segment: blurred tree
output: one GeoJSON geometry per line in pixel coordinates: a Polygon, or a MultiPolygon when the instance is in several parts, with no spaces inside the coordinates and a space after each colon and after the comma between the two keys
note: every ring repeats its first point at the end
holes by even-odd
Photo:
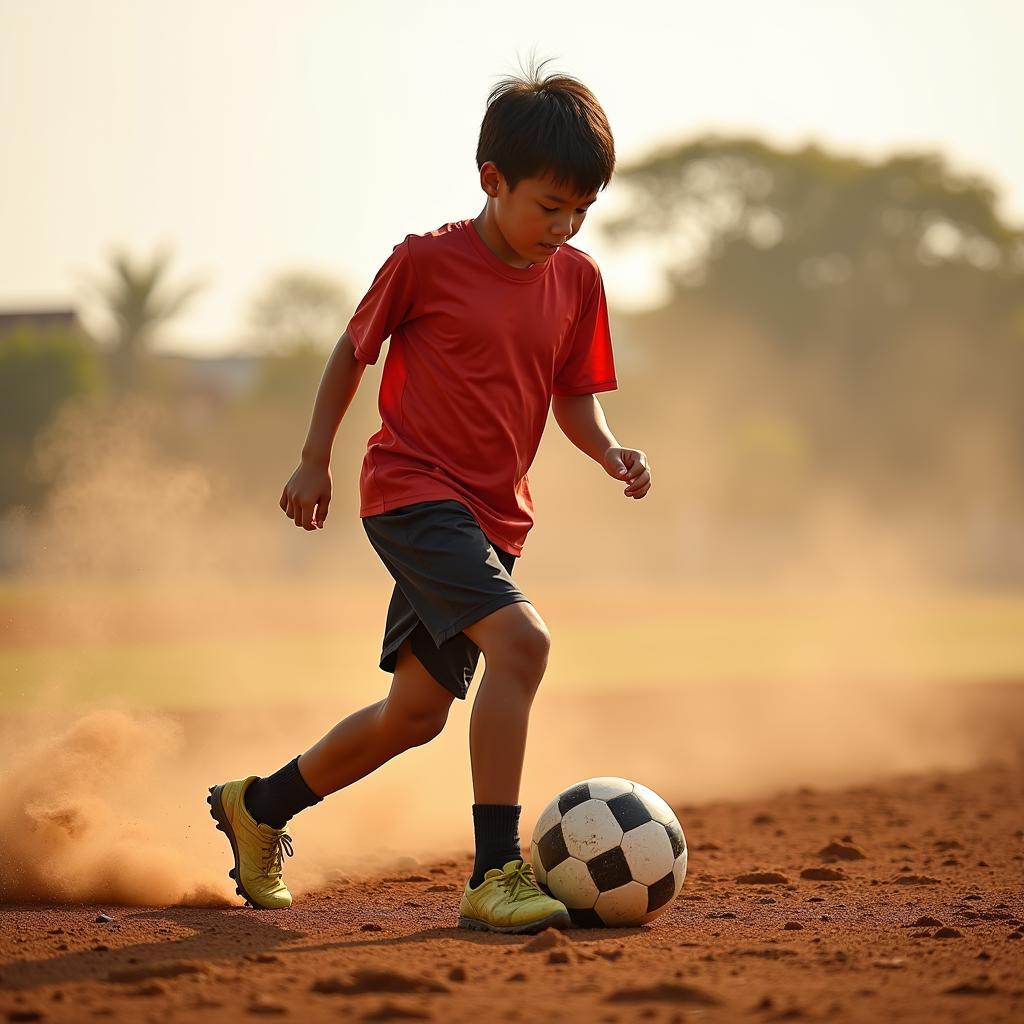
{"type": "Polygon", "coordinates": [[[205,457],[224,469],[219,478],[251,489],[280,488],[292,468],[300,448],[329,351],[342,332],[353,307],[345,286],[329,275],[296,268],[275,274],[252,298],[245,318],[249,329],[249,346],[259,354],[251,382],[231,404],[216,432],[204,438],[205,457]]]}
{"type": "Polygon", "coordinates": [[[995,191],[981,178],[953,173],[940,155],[898,155],[879,163],[826,153],[814,145],[789,153],[755,139],[727,139],[711,136],[673,147],[617,172],[631,201],[626,212],[605,225],[606,234],[621,243],[640,240],[665,251],[664,269],[674,296],[691,293],[749,313],[788,347],[809,344],[827,335],[839,343],[856,339],[861,354],[883,328],[888,330],[927,303],[977,327],[979,315],[987,325],[1020,315],[1024,294],[1024,231],[1004,225],[995,211],[995,191]]]}
{"type": "Polygon", "coordinates": [[[41,495],[44,483],[31,477],[28,468],[35,441],[68,399],[97,395],[104,385],[98,356],[92,343],[82,332],[65,329],[39,329],[24,325],[7,332],[0,339],[0,509],[5,510],[16,504],[33,504],[41,495]]]}
{"type": "Polygon", "coordinates": [[[110,280],[90,283],[104,303],[105,311],[113,321],[113,329],[108,339],[113,380],[120,390],[130,390],[139,384],[141,367],[147,350],[160,327],[179,314],[206,282],[198,280],[173,290],[165,283],[172,252],[166,247],[161,247],[150,262],[134,261],[121,250],[112,255],[110,280]]]}
{"type": "Polygon", "coordinates": [[[352,311],[352,303],[346,288],[331,276],[307,270],[290,270],[276,274],[252,300],[248,318],[257,343],[264,351],[279,353],[302,349],[318,350],[324,358],[341,333],[352,311]]]}
{"type": "Polygon", "coordinates": [[[962,534],[970,520],[984,517],[988,536],[1001,538],[993,550],[1008,552],[1024,503],[1024,233],[998,215],[996,191],[984,178],[952,172],[942,155],[912,152],[873,162],[822,151],[817,145],[786,152],[756,139],[709,136],[673,146],[617,172],[626,201],[624,211],[604,226],[608,237],[626,249],[636,244],[659,259],[671,296],[666,306],[626,323],[646,354],[651,390],[673,389],[661,405],[680,433],[688,409],[703,409],[706,436],[728,446],[717,453],[717,498],[728,506],[762,517],[765,509],[795,507],[778,486],[796,488],[796,504],[813,498],[815,488],[834,485],[859,495],[876,516],[923,510],[962,534]],[[800,455],[800,473],[786,471],[774,446],[750,445],[750,426],[768,417],[785,423],[800,455]]]}

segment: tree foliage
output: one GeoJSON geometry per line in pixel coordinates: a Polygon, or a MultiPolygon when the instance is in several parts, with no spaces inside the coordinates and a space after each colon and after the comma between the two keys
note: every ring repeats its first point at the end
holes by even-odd
{"type": "Polygon", "coordinates": [[[249,324],[260,347],[265,351],[280,353],[298,349],[315,350],[324,355],[339,337],[352,311],[352,305],[347,289],[330,275],[299,269],[282,271],[270,280],[252,299],[248,316],[249,324]]]}
{"type": "Polygon", "coordinates": [[[713,136],[667,149],[618,173],[632,201],[627,212],[606,226],[609,236],[621,242],[656,243],[667,251],[664,269],[676,297],[691,291],[752,314],[785,345],[809,345],[826,335],[838,343],[870,344],[877,332],[889,333],[925,306],[973,326],[1000,327],[1020,316],[1024,296],[1024,232],[1004,224],[996,211],[996,191],[982,178],[953,172],[942,156],[926,153],[894,156],[878,163],[829,153],[813,145],[790,153],[755,139],[725,139],[713,136]]]}
{"type": "Polygon", "coordinates": [[[92,287],[104,304],[104,310],[112,324],[112,330],[106,340],[110,349],[114,380],[120,387],[129,388],[137,384],[142,361],[160,328],[182,312],[205,283],[198,279],[184,285],[173,287],[167,281],[172,254],[169,248],[161,247],[149,261],[133,258],[121,249],[112,254],[107,281],[92,281],[92,287]]]}
{"type": "Polygon", "coordinates": [[[42,484],[28,471],[35,439],[50,423],[62,405],[70,399],[94,396],[102,391],[103,381],[99,358],[85,334],[64,328],[41,330],[23,324],[0,336],[0,510],[17,503],[29,503],[39,496],[42,484]]]}

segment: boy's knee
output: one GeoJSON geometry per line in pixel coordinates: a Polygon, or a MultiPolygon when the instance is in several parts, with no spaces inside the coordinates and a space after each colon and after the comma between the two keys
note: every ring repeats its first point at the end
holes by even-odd
{"type": "Polygon", "coordinates": [[[500,666],[503,671],[516,674],[531,682],[538,683],[546,668],[551,646],[550,633],[545,622],[529,603],[521,602],[509,607],[516,609],[516,613],[510,613],[499,629],[495,630],[488,638],[488,646],[483,649],[485,659],[492,666],[500,666]]]}
{"type": "Polygon", "coordinates": [[[551,646],[551,640],[550,633],[545,623],[538,615],[535,621],[523,633],[520,638],[520,649],[526,659],[532,664],[539,667],[543,671],[547,664],[551,646]]]}

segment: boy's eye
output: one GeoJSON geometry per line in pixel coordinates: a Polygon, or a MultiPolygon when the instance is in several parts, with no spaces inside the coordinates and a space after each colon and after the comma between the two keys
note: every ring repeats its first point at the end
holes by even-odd
{"type": "MultiPolygon", "coordinates": [[[[557,208],[549,208],[540,203],[542,209],[546,212],[550,213],[557,212],[557,208]]],[[[577,212],[583,214],[589,211],[585,208],[577,208],[577,212]]]]}

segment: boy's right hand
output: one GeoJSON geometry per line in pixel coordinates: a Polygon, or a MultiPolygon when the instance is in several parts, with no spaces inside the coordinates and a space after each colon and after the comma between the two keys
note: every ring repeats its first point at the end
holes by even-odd
{"type": "Polygon", "coordinates": [[[283,511],[296,525],[309,531],[323,527],[327,516],[332,490],[332,482],[329,465],[303,461],[298,466],[285,486],[279,504],[283,511]]]}

